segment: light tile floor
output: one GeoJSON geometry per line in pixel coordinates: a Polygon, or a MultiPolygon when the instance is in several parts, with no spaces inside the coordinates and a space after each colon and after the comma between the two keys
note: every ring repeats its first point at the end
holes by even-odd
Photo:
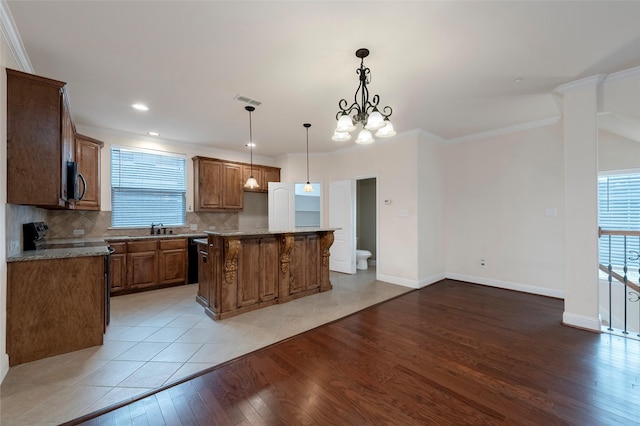
{"type": "Polygon", "coordinates": [[[332,290],[286,303],[265,308],[221,321],[214,321],[205,315],[201,306],[195,302],[197,284],[152,291],[112,298],[112,316],[103,345],[12,367],[0,387],[0,426],[25,425],[55,425],[122,401],[213,366],[404,293],[412,289],[375,280],[375,268],[354,275],[331,273],[332,290]]]}

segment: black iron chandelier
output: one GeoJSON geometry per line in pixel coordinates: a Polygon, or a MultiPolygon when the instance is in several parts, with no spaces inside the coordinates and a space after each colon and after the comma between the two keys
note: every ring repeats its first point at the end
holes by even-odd
{"type": "Polygon", "coordinates": [[[396,133],[389,118],[392,113],[392,108],[388,106],[383,107],[381,112],[378,108],[380,99],[377,94],[373,96],[370,101],[367,86],[371,82],[370,75],[370,69],[364,66],[364,58],[369,55],[369,50],[365,48],[361,48],[356,51],[355,56],[361,59],[360,68],[356,70],[360,81],[359,86],[354,96],[354,102],[348,106],[348,101],[342,98],[339,102],[340,111],[336,114],[337,124],[332,140],[337,141],[346,141],[352,138],[350,132],[356,129],[356,125],[359,124],[363,127],[359,133],[355,142],[359,144],[369,144],[375,142],[370,131],[376,131],[375,136],[383,138],[394,136],[396,133]]]}

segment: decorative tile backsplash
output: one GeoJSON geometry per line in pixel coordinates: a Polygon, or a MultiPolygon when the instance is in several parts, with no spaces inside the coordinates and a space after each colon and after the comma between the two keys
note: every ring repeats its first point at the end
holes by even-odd
{"type": "MultiPolygon", "coordinates": [[[[149,234],[150,228],[109,229],[111,225],[111,211],[90,211],[46,210],[30,206],[6,204],[6,226],[7,256],[13,256],[19,254],[22,250],[22,224],[32,222],[45,222],[49,225],[48,239],[74,238],[96,238],[114,236],[141,236],[149,234]],[[81,236],[73,233],[77,230],[85,231],[81,236]]],[[[172,230],[174,234],[202,233],[203,231],[215,229],[220,230],[238,229],[239,213],[211,212],[186,212],[187,223],[186,227],[168,227],[167,231],[172,230]],[[192,230],[190,225],[196,225],[198,229],[192,230]]]]}
{"type": "MultiPolygon", "coordinates": [[[[142,228],[110,229],[111,223],[111,211],[50,211],[46,220],[49,226],[48,238],[54,239],[65,238],[89,238],[115,236],[139,236],[148,235],[150,231],[149,227],[142,228]],[[77,230],[83,230],[85,234],[79,235],[73,233],[77,230]]],[[[219,230],[238,229],[238,213],[212,212],[187,212],[186,217],[187,223],[186,227],[167,227],[167,233],[170,229],[175,234],[201,233],[204,231],[214,229],[219,230]],[[197,230],[191,230],[191,225],[197,225],[197,230]]]]}

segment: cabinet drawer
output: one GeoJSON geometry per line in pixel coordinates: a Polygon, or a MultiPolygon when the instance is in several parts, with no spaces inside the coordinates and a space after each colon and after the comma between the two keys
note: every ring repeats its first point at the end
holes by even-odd
{"type": "Polygon", "coordinates": [[[182,249],[187,247],[187,239],[183,238],[177,238],[173,239],[161,240],[159,242],[160,246],[160,250],[177,249],[182,249]]]}
{"type": "Polygon", "coordinates": [[[123,254],[127,252],[127,249],[126,242],[108,242],[109,246],[114,250],[113,254],[123,254]]]}
{"type": "Polygon", "coordinates": [[[158,241],[154,240],[148,241],[144,240],[142,241],[133,241],[127,242],[127,247],[128,253],[135,253],[140,252],[153,251],[157,250],[157,245],[158,241]]]}

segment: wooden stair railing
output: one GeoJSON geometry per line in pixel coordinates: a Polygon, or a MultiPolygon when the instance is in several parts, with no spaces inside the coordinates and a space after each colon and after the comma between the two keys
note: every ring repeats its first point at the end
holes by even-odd
{"type": "MultiPolygon", "coordinates": [[[[626,285],[635,291],[639,293],[640,293],[640,286],[637,284],[627,279],[626,285]]],[[[613,271],[611,271],[611,276],[621,283],[625,284],[623,276],[613,271]]],[[[604,272],[608,274],[609,274],[609,272],[608,267],[602,264],[599,264],[599,269],[604,272]]]]}

